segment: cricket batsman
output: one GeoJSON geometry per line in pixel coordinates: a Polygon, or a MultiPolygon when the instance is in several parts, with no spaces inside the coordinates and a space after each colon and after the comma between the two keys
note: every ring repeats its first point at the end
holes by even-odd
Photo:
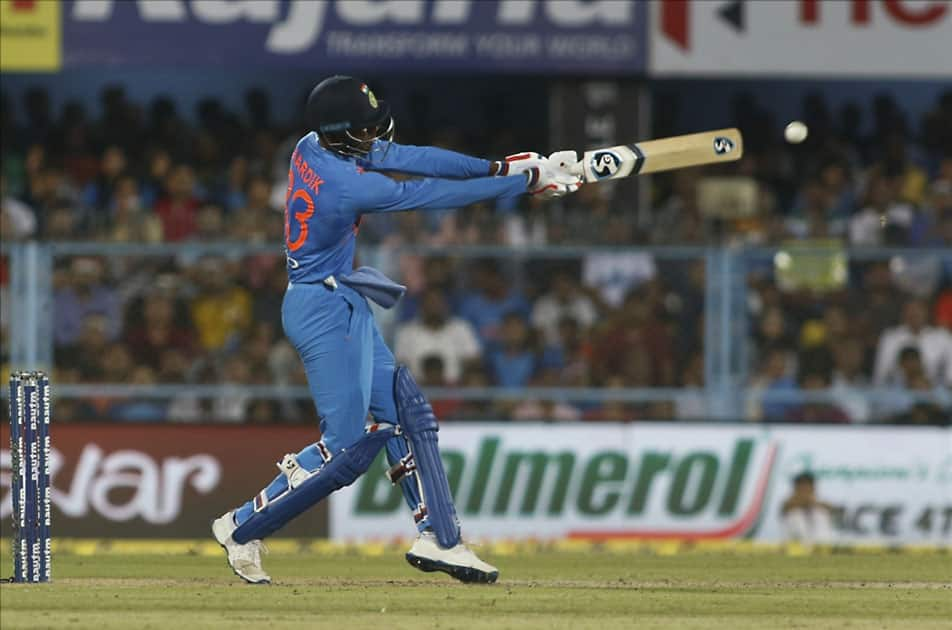
{"type": "Polygon", "coordinates": [[[362,214],[454,208],[493,198],[528,193],[550,198],[577,191],[581,179],[534,153],[518,154],[496,163],[437,148],[394,144],[394,125],[389,106],[358,79],[336,75],[318,84],[308,97],[306,113],[310,133],[300,139],[292,155],[286,196],[285,235],[289,283],[282,305],[283,328],[305,365],[309,388],[320,417],[321,440],[283,458],[277,476],[251,500],[213,521],[212,530],[234,572],[248,583],[271,583],[261,564],[261,541],[338,489],[355,482],[383,448],[391,466],[387,475],[400,486],[420,533],[405,558],[422,571],[443,571],[463,582],[495,582],[499,570],[478,558],[461,540],[460,525],[438,449],[438,423],[430,405],[405,365],[397,365],[375,324],[367,299],[390,309],[406,289],[370,267],[353,268],[356,238],[362,214]],[[405,173],[423,178],[397,182],[377,171],[405,173]],[[366,425],[368,410],[374,423],[366,425]]]}

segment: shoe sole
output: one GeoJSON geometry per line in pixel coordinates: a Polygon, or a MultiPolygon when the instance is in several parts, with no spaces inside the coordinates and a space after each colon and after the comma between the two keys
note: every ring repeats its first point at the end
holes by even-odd
{"type": "Polygon", "coordinates": [[[231,564],[228,560],[228,551],[225,545],[219,541],[214,532],[214,519],[212,522],[212,527],[213,537],[225,553],[225,558],[227,566],[231,569],[234,574],[248,584],[257,585],[270,585],[271,583],[270,579],[254,581],[240,574],[231,564]]]}
{"type": "Polygon", "coordinates": [[[499,574],[498,571],[486,572],[470,567],[453,565],[408,553],[405,556],[408,563],[412,566],[424,572],[444,572],[458,580],[465,583],[483,583],[488,584],[496,582],[499,574]]]}

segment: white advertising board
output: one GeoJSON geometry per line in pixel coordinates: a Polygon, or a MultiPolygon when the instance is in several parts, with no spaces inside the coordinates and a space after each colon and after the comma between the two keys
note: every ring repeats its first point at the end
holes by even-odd
{"type": "MultiPolygon", "coordinates": [[[[474,539],[632,538],[713,540],[745,537],[766,541],[781,540],[780,507],[791,491],[793,476],[808,470],[816,476],[818,497],[836,507],[835,542],[952,544],[952,431],[940,428],[712,426],[637,423],[622,425],[590,424],[477,424],[443,425],[440,434],[441,446],[465,535],[474,539]]],[[[349,541],[412,537],[415,533],[406,503],[383,475],[386,465],[382,458],[352,486],[331,496],[331,538],[349,541]]]]}
{"type": "Polygon", "coordinates": [[[649,71],[655,75],[754,75],[924,77],[952,77],[952,3],[946,0],[765,0],[746,2],[738,0],[656,0],[651,3],[649,71]]]}

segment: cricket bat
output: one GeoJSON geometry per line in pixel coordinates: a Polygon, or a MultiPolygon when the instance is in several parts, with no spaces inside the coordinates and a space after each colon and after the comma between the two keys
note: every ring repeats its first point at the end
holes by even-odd
{"type": "Polygon", "coordinates": [[[583,178],[588,183],[714,163],[735,161],[741,158],[743,153],[743,142],[741,132],[735,128],[722,129],[585,151],[581,161],[574,164],[561,163],[562,167],[583,178]]]}

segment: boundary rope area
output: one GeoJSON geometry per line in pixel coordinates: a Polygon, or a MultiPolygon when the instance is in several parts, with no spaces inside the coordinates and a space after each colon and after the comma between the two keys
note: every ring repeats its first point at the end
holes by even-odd
{"type": "MultiPolygon", "coordinates": [[[[610,540],[606,541],[562,540],[478,541],[470,541],[481,549],[496,556],[529,555],[535,553],[638,554],[669,556],[684,554],[723,554],[750,555],[767,554],[792,556],[825,555],[899,554],[904,555],[952,555],[952,547],[945,545],[894,545],[884,544],[820,545],[809,546],[797,543],[770,543],[741,540],[717,541],[641,540],[610,540]]],[[[111,539],[53,538],[52,547],[53,554],[84,556],[111,555],[175,555],[220,556],[221,550],[216,541],[189,539],[111,539]]],[[[267,545],[272,553],[287,554],[349,555],[371,557],[404,552],[411,541],[399,539],[357,543],[333,541],[325,539],[300,539],[276,538],[268,540],[267,545]]],[[[9,539],[0,539],[0,545],[8,549],[9,539]]]]}

